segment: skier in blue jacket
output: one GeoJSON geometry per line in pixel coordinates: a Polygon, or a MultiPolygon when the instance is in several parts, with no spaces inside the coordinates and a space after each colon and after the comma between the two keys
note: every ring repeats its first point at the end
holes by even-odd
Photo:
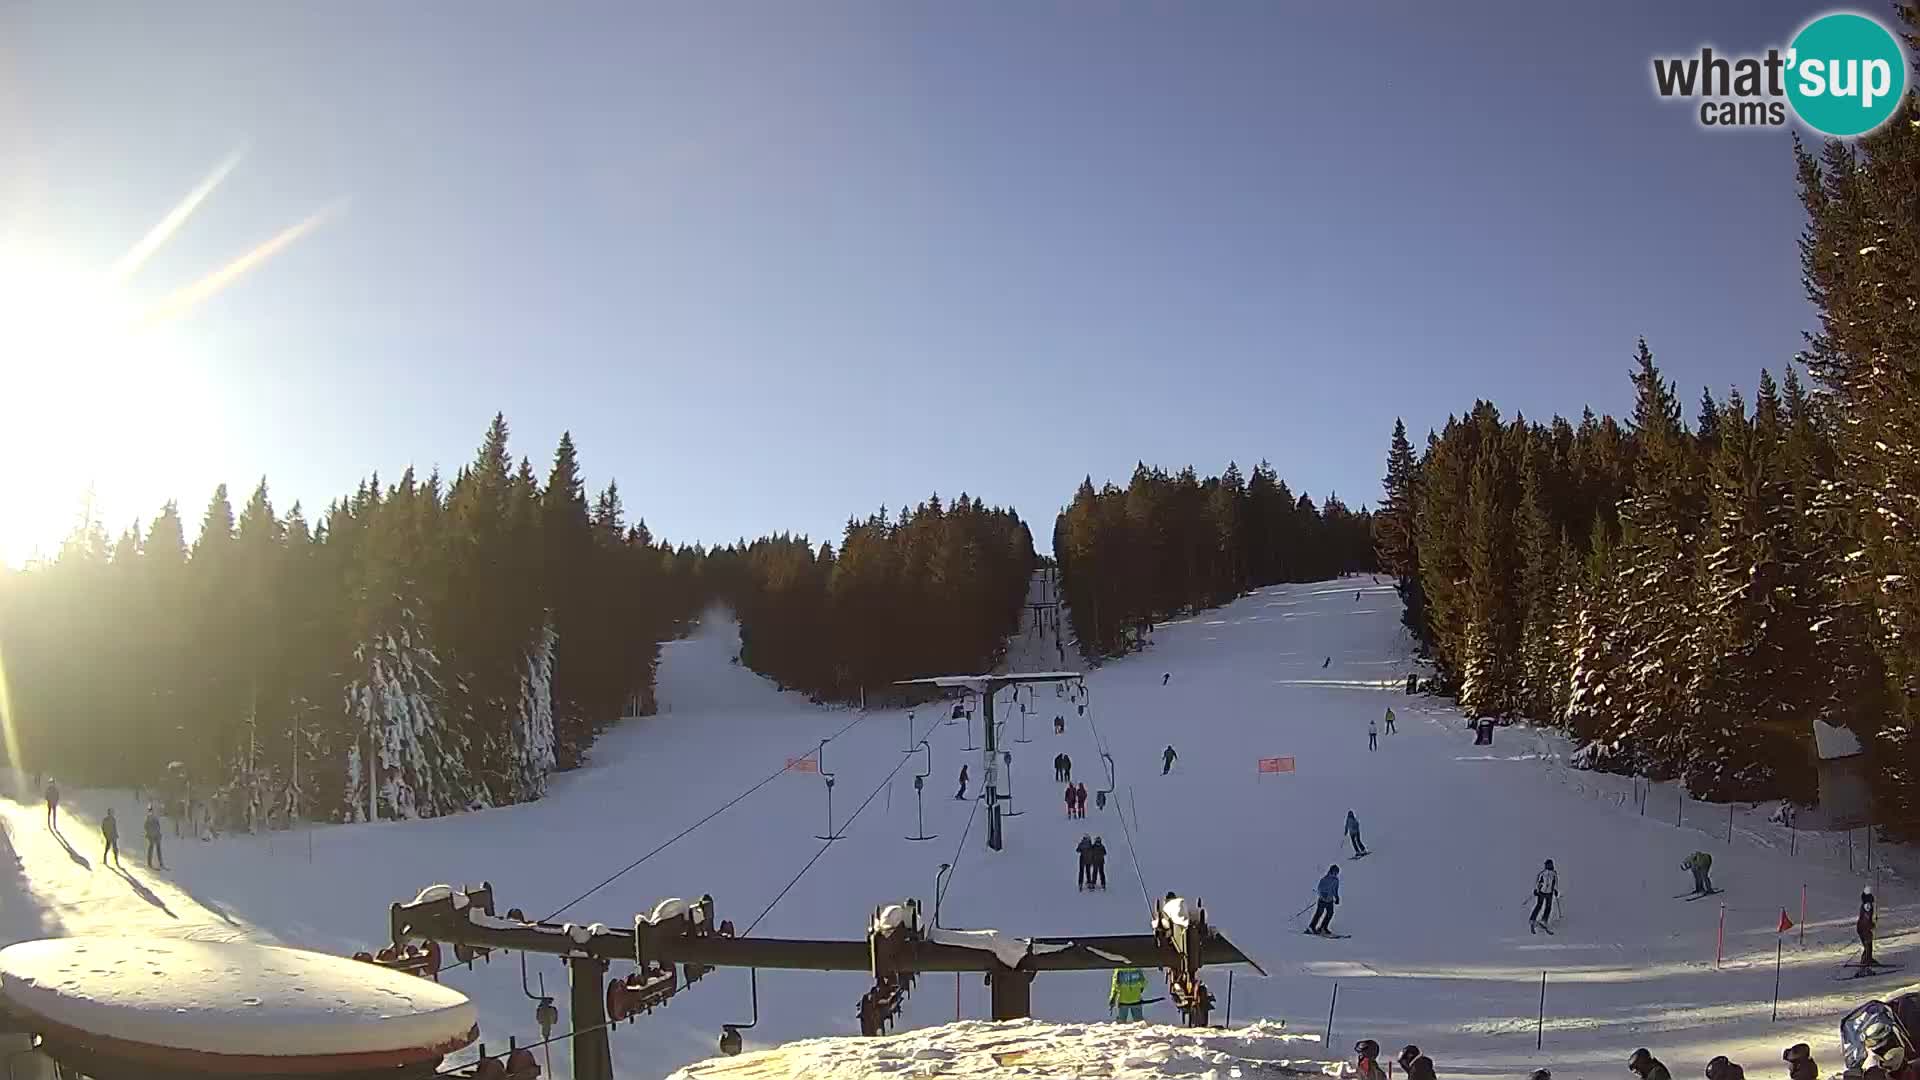
{"type": "Polygon", "coordinates": [[[1347,814],[1344,829],[1344,836],[1351,840],[1355,857],[1366,854],[1368,850],[1360,839],[1360,825],[1354,812],[1350,809],[1347,814]]]}
{"type": "Polygon", "coordinates": [[[1339,904],[1339,882],[1337,865],[1331,865],[1327,873],[1319,881],[1317,887],[1317,904],[1315,913],[1309,927],[1308,932],[1318,934],[1331,934],[1330,926],[1335,907],[1339,904]]]}

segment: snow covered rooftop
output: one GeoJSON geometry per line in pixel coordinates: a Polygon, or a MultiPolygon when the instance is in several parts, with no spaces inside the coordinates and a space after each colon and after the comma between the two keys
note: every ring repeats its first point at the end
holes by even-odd
{"type": "Polygon", "coordinates": [[[880,1038],[837,1037],[800,1041],[770,1050],[694,1064],[670,1075],[669,1080],[801,1080],[864,1080],[877,1076],[1076,1078],[1098,1076],[1121,1080],[1245,1076],[1323,1075],[1326,1065],[1314,1058],[1320,1043],[1314,1035],[1288,1033],[1280,1023],[1263,1022],[1232,1030],[1200,1029],[1144,1024],[963,1021],[880,1038]]]}
{"type": "Polygon", "coordinates": [[[65,1028],[122,1041],[135,1047],[216,1055],[306,1057],[412,1051],[409,1060],[431,1060],[477,1038],[476,1010],[463,994],[429,980],[337,956],[269,946],[153,938],[74,938],[23,942],[0,950],[0,990],[11,1009],[65,1028]]]}
{"type": "Polygon", "coordinates": [[[1863,749],[1858,737],[1850,729],[1827,724],[1816,719],[1813,724],[1817,752],[1820,760],[1831,760],[1854,756],[1862,753],[1863,749]]]}

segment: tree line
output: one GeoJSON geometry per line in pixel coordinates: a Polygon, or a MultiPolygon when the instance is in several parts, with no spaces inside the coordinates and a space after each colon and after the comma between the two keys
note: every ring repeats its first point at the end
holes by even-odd
{"type": "Polygon", "coordinates": [[[1139,464],[1124,490],[1110,482],[1096,491],[1089,476],[1082,481],[1070,505],[1056,518],[1053,545],[1072,624],[1082,651],[1089,659],[1112,656],[1138,646],[1153,623],[1183,612],[1219,605],[1257,586],[1316,580],[1376,568],[1370,511],[1353,512],[1333,493],[1318,508],[1305,492],[1296,499],[1268,462],[1262,461],[1246,479],[1232,462],[1221,475],[1200,479],[1190,465],[1176,474],[1139,464]]]}
{"type": "Polygon", "coordinates": [[[1851,728],[1869,753],[1878,821],[1912,820],[1920,810],[1911,793],[1920,757],[1911,735],[1920,701],[1920,389],[1920,108],[1912,94],[1884,129],[1855,142],[1794,149],[1805,224],[1800,243],[1801,272],[1820,324],[1796,359],[1814,385],[1804,385],[1792,363],[1779,381],[1762,369],[1750,404],[1738,388],[1703,396],[1691,418],[1643,339],[1631,361],[1634,413],[1624,422],[1586,412],[1579,422],[1507,420],[1486,400],[1431,434],[1418,454],[1397,423],[1387,458],[1386,497],[1374,521],[1380,559],[1406,599],[1406,622],[1433,659],[1440,680],[1474,716],[1530,717],[1565,728],[1582,744],[1582,764],[1679,780],[1697,797],[1814,799],[1813,722],[1851,728]]]}

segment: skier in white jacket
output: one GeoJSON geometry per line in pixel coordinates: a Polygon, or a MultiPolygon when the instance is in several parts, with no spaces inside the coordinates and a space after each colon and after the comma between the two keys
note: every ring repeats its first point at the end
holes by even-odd
{"type": "Polygon", "coordinates": [[[1557,874],[1552,859],[1546,859],[1543,868],[1536,876],[1534,895],[1535,902],[1530,919],[1530,933],[1546,927],[1546,923],[1551,918],[1553,902],[1557,894],[1557,874]]]}

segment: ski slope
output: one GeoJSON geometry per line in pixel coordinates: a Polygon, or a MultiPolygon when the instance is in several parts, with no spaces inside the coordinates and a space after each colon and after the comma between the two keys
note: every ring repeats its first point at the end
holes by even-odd
{"type": "MultiPolygon", "coordinates": [[[[498,905],[544,917],[765,778],[766,786],[565,912],[569,920],[623,924],[664,897],[710,894],[743,935],[862,937],[875,905],[918,896],[931,914],[938,865],[955,864],[939,913],[942,925],[1032,935],[1144,932],[1148,897],[1171,891],[1204,901],[1212,920],[1272,975],[1233,974],[1232,1020],[1283,1020],[1291,1031],[1321,1034],[1337,981],[1331,1057],[1369,1036],[1390,1050],[1414,1041],[1446,1072],[1519,1077],[1544,1064],[1564,1076],[1620,1076],[1628,1053],[1645,1044],[1681,1076],[1721,1053],[1766,1072],[1789,1042],[1809,1041],[1826,1072],[1839,1069],[1835,1023],[1844,1010],[1897,978],[1837,982],[1860,883],[1839,840],[1788,836],[1757,810],[1738,810],[1729,846],[1727,808],[1687,804],[1657,784],[1640,814],[1625,779],[1567,772],[1561,739],[1513,727],[1478,747],[1455,710],[1401,691],[1412,662],[1393,590],[1364,578],[1262,589],[1224,608],[1158,627],[1150,649],[1089,673],[1090,717],[1039,686],[1026,725],[1003,693],[1015,808],[1002,853],[986,851],[984,811],[952,797],[960,763],[981,771],[965,725],[944,723],[945,709],[873,712],[814,707],[733,663],[738,633],[722,618],[663,652],[658,716],[609,732],[586,769],[555,777],[545,801],[430,821],[382,823],[184,844],[168,836],[168,873],[137,867],[139,808],[128,793],[67,793],[86,820],[116,798],[130,855],[125,876],[100,869],[97,833],[62,812],[71,853],[46,831],[39,806],[0,803],[25,865],[0,882],[0,931],[9,941],[46,934],[118,931],[352,951],[383,939],[388,906],[435,882],[493,882],[498,905]],[[1068,822],[1050,761],[1064,750],[1091,791],[1099,787],[1102,745],[1117,762],[1117,803],[1068,822]],[[1532,876],[1546,857],[1557,863],[1567,914],[1552,937],[1527,932],[1532,876]],[[1341,941],[1301,934],[1314,883],[1333,862],[1342,868],[1341,941]],[[1798,921],[1803,882],[1812,919],[1803,949],[1787,934],[1779,1022],[1770,1022],[1776,922],[1783,907],[1798,921]],[[1076,892],[1074,845],[1084,832],[1107,840],[1109,891],[1076,892]],[[835,733],[823,761],[835,778],[831,845],[822,778],[780,769],[835,733]],[[1705,848],[1723,895],[1689,904],[1682,857],[1705,848]],[[924,756],[902,752],[924,736],[930,747],[923,844],[903,839],[916,829],[913,776],[924,756]],[[1340,829],[1353,808],[1373,855],[1349,861],[1340,829]],[[1365,727],[1392,705],[1399,730],[1368,751],[1365,727]],[[1294,774],[1259,775],[1257,758],[1294,756],[1294,774]],[[1727,902],[1724,964],[1714,963],[1721,900],[1727,902]],[[1534,1050],[1543,971],[1546,975],[1544,1049],[1534,1050]],[[1172,743],[1180,755],[1171,775],[1160,776],[1160,751],[1172,743]],[[1064,737],[1051,734],[1055,709],[1069,719],[1064,737]]],[[[720,1025],[750,1020],[747,972],[722,970],[612,1036],[620,1076],[659,1077],[711,1055],[720,1025]]],[[[763,971],[758,1025],[745,1032],[749,1049],[854,1031],[864,975],[763,971]]],[[[539,1038],[516,957],[444,976],[474,998],[489,1047],[539,1038]]],[[[900,1021],[901,1030],[987,1016],[987,993],[979,977],[924,976],[900,1021]]],[[[1105,1018],[1106,972],[1042,974],[1032,987],[1035,1019],[1070,1024],[1105,1018]]],[[[1880,876],[1882,959],[1906,959],[1915,897],[1889,869],[1880,876]]],[[[529,957],[528,971],[563,1008],[567,978],[557,959],[529,957]]],[[[1051,668],[1052,639],[1020,645],[1010,662],[1051,668]]],[[[1214,968],[1208,982],[1225,1006],[1229,971],[1214,968]]],[[[1178,1022],[1164,1002],[1148,1018],[1178,1022]]]]}

